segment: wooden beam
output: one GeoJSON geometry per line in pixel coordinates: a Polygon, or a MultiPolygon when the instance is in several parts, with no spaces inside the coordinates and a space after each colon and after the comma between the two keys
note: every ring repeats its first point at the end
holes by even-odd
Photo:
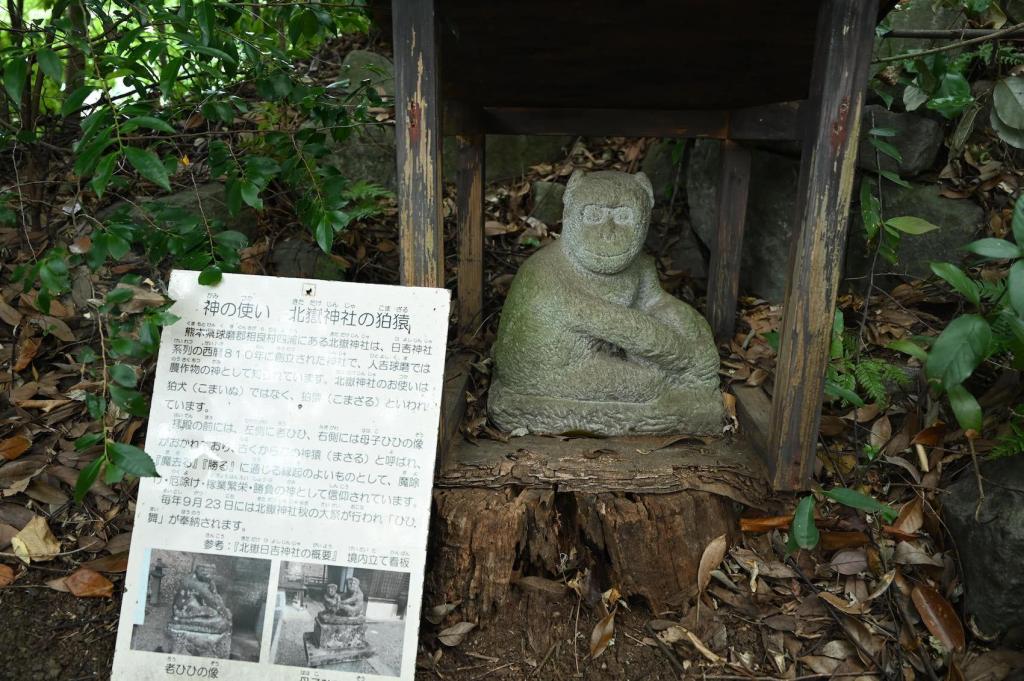
{"type": "Polygon", "coordinates": [[[770,494],[767,475],[759,455],[743,438],[708,438],[707,444],[698,438],[684,440],[663,436],[631,436],[596,439],[586,438],[564,439],[530,435],[503,442],[482,439],[471,443],[457,437],[447,455],[450,464],[441,469],[434,481],[437,488],[469,487],[479,489],[526,488],[564,492],[605,493],[616,491],[640,494],[663,494],[685,490],[698,490],[728,497],[749,506],[763,507],[770,494]]]}
{"type": "Polygon", "coordinates": [[[831,329],[846,234],[867,73],[871,55],[878,0],[824,0],[819,11],[807,130],[804,142],[798,190],[798,210],[790,256],[788,280],[769,431],[768,453],[776,460],[774,483],[776,489],[792,490],[807,487],[814,465],[831,329]]]}
{"type": "Polygon", "coordinates": [[[458,280],[458,325],[460,337],[470,337],[480,324],[483,301],[483,238],[484,234],[483,193],[484,165],[484,136],[481,132],[456,135],[457,165],[458,280]]]}
{"type": "Polygon", "coordinates": [[[721,145],[720,158],[720,171],[717,193],[717,227],[711,252],[707,292],[708,317],[716,340],[723,341],[733,336],[741,266],[741,256],[750,177],[751,152],[732,140],[724,140],[721,145]]]}
{"type": "Polygon", "coordinates": [[[396,153],[398,173],[398,207],[401,283],[405,285],[444,287],[441,140],[439,89],[440,81],[436,17],[434,0],[395,0],[391,4],[396,88],[396,153]]]}
{"type": "MultiPolygon", "coordinates": [[[[800,137],[800,107],[798,103],[781,103],[731,111],[715,110],[687,110],[544,108],[500,107],[485,107],[481,122],[484,132],[498,134],[584,135],[596,136],[615,135],[638,137],[642,136],[752,140],[792,140],[800,137]]],[[[451,122],[457,126],[458,120],[453,115],[451,122]]],[[[447,130],[452,134],[458,130],[447,130]]]]}
{"type": "Polygon", "coordinates": [[[474,356],[469,353],[462,353],[449,357],[446,362],[438,439],[438,455],[436,468],[439,475],[456,464],[452,456],[453,445],[459,437],[459,432],[467,405],[465,396],[469,381],[474,356]]]}

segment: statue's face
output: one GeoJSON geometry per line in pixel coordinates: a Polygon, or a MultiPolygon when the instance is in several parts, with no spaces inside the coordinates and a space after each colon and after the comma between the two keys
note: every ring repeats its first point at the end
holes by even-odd
{"type": "Polygon", "coordinates": [[[338,590],[338,586],[332,583],[327,585],[327,591],[328,595],[333,596],[337,594],[338,590]]]}
{"type": "Polygon", "coordinates": [[[604,274],[614,274],[626,268],[639,254],[645,241],[653,201],[650,183],[642,173],[635,175],[614,171],[604,171],[583,175],[577,171],[570,180],[565,194],[562,238],[566,252],[572,260],[589,271],[604,274]]]}
{"type": "Polygon", "coordinates": [[[201,563],[196,565],[194,573],[197,579],[204,582],[209,582],[213,580],[215,572],[214,567],[209,564],[201,563]]]}
{"type": "Polygon", "coordinates": [[[353,577],[348,579],[346,583],[348,590],[352,591],[356,590],[359,586],[359,580],[353,577]]]}

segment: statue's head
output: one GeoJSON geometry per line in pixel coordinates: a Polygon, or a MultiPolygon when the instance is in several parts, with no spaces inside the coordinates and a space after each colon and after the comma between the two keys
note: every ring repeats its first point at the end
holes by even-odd
{"type": "Polygon", "coordinates": [[[577,169],[570,178],[565,191],[562,238],[564,250],[570,259],[580,266],[595,273],[612,274],[622,271],[638,256],[645,242],[650,215],[654,202],[652,185],[642,171],[632,175],[617,171],[601,171],[587,174],[577,169]]]}
{"type": "Polygon", "coordinates": [[[338,585],[330,582],[327,586],[327,594],[332,597],[338,594],[338,585]]]}
{"type": "Polygon", "coordinates": [[[196,579],[203,582],[212,582],[214,578],[216,570],[214,564],[201,562],[196,564],[193,573],[196,579]]]}
{"type": "Polygon", "coordinates": [[[354,577],[347,578],[346,584],[347,588],[350,592],[358,589],[360,584],[359,579],[354,577]]]}

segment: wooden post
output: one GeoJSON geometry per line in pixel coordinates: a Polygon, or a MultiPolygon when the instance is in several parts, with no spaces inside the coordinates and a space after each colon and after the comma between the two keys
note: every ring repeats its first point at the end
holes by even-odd
{"type": "Polygon", "coordinates": [[[396,87],[396,137],[398,176],[398,206],[401,283],[405,285],[444,287],[442,193],[440,80],[435,0],[395,0],[391,3],[396,87]]]}
{"type": "Polygon", "coordinates": [[[456,136],[457,156],[457,210],[458,232],[458,319],[460,336],[469,338],[480,324],[483,301],[483,244],[484,228],[483,201],[484,135],[480,133],[461,133],[456,136]]]}
{"type": "Polygon", "coordinates": [[[733,333],[739,285],[742,246],[750,176],[751,155],[749,150],[730,139],[726,139],[721,143],[720,172],[717,194],[717,225],[710,263],[707,294],[708,318],[717,341],[730,339],[733,333]]]}
{"type": "Polygon", "coordinates": [[[799,179],[797,220],[793,238],[767,449],[770,464],[774,464],[774,487],[780,491],[805,488],[813,471],[834,306],[844,250],[849,206],[853,183],[863,101],[879,0],[824,0],[819,11],[809,107],[799,179]]]}

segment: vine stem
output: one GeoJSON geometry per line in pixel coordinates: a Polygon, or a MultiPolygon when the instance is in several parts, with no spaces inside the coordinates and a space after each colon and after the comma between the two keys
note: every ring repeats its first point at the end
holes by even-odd
{"type": "Polygon", "coordinates": [[[974,438],[972,434],[968,433],[966,435],[968,441],[976,482],[978,489],[979,496],[975,511],[975,521],[979,520],[981,508],[985,499],[984,485],[977,454],[974,444],[974,438]]]}
{"type": "Polygon", "coordinates": [[[1024,29],[1024,22],[1022,22],[987,35],[956,42],[928,49],[905,53],[873,60],[873,64],[894,62],[943,52],[959,48],[982,43],[1001,38],[1011,34],[1017,33],[1024,29]]]}

